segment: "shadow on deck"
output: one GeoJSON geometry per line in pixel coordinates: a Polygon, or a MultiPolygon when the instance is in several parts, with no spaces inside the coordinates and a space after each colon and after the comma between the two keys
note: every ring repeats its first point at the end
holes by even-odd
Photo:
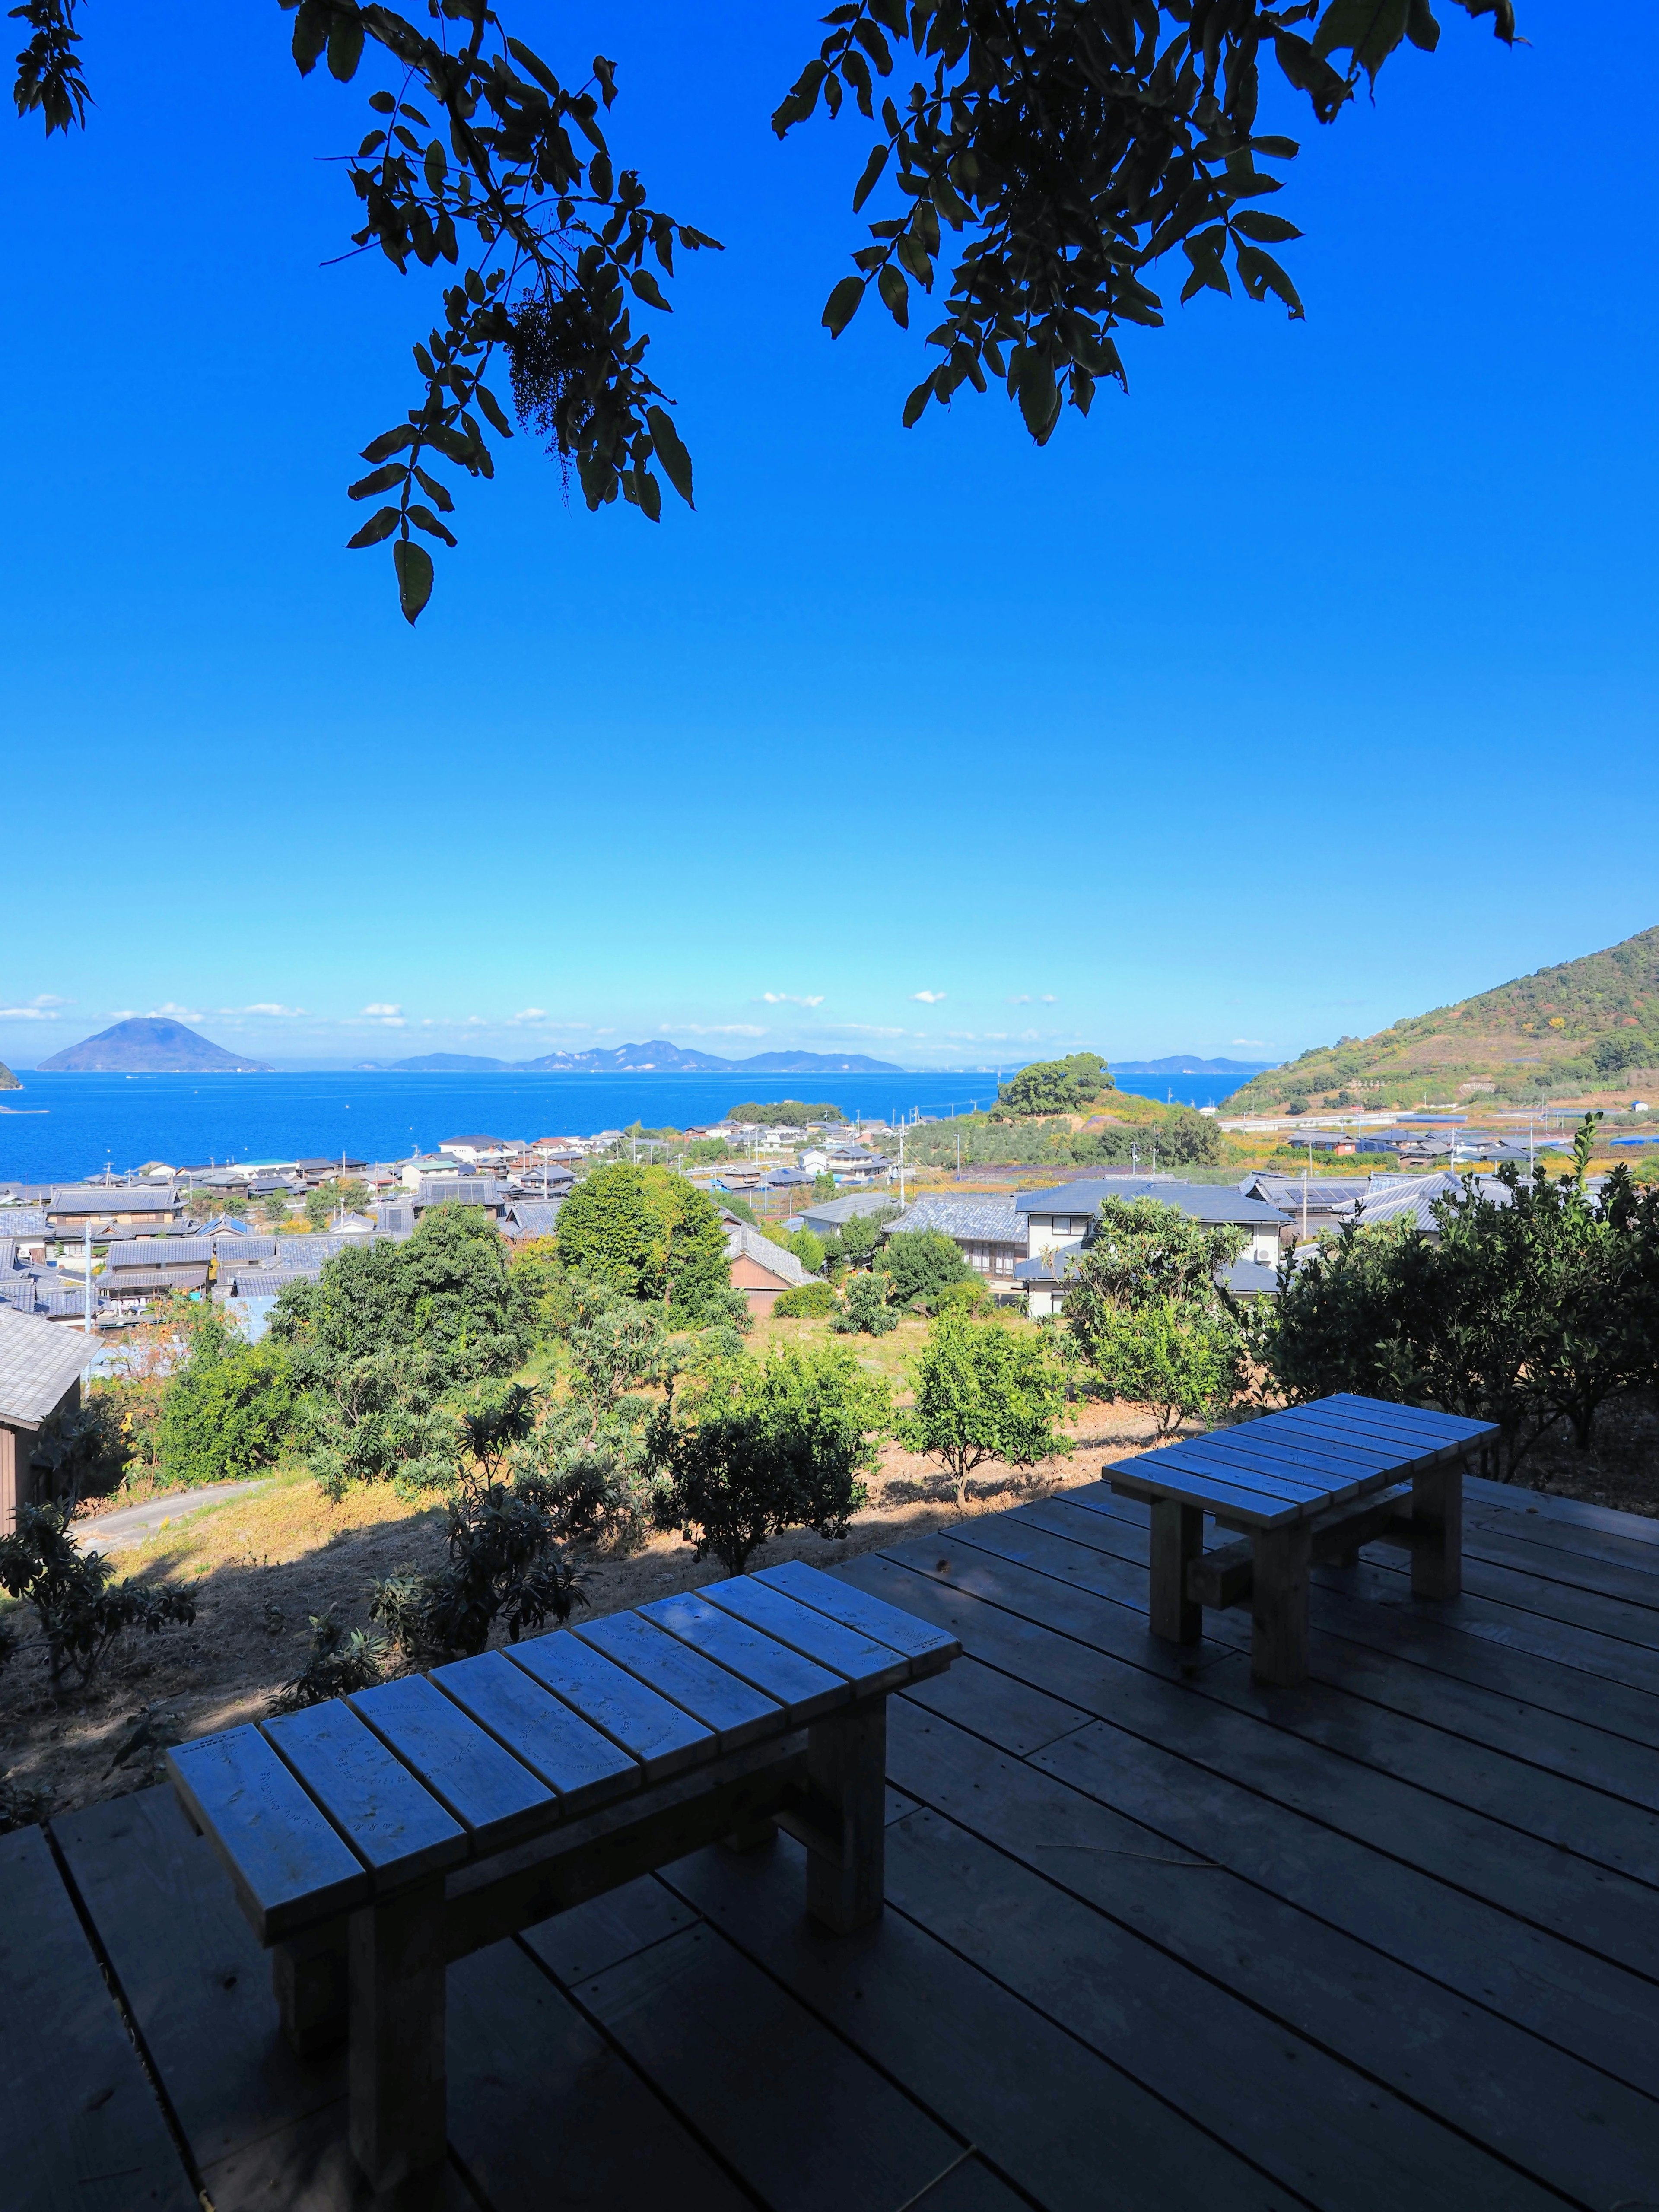
{"type": "MultiPolygon", "coordinates": [[[[1206,1615],[1213,1634],[1181,1654],[1146,1633],[1146,1510],[1093,1487],[982,1518],[836,1571],[958,1634],[969,1656],[890,1708],[887,1914],[877,1930],[838,1943],[808,1929],[793,1843],[746,1856],[706,1851],[451,1970],[451,2199],[495,2211],[997,2212],[1012,2207],[1447,2212],[1659,2202],[1659,1522],[1470,1483],[1462,1599],[1414,1604],[1398,1553],[1316,1577],[1312,1679],[1290,1692],[1251,1686],[1248,1615],[1206,1615]]],[[[302,2064],[278,2040],[268,1970],[216,1863],[158,1789],[0,1840],[0,2196],[15,2211],[354,2207],[342,2060],[302,2064]]]]}

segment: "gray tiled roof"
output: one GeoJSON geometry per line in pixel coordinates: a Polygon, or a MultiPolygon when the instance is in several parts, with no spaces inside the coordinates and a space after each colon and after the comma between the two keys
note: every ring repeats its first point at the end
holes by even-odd
{"type": "Polygon", "coordinates": [[[500,1206],[502,1196],[494,1178],[487,1176],[422,1176],[415,1202],[422,1207],[445,1203],[459,1203],[490,1208],[500,1206]]]}
{"type": "Polygon", "coordinates": [[[7,1206],[0,1209],[0,1224],[8,1237],[13,1239],[43,1237],[46,1231],[46,1216],[43,1208],[7,1206]]]}
{"type": "Polygon", "coordinates": [[[121,1213],[172,1212],[177,1202],[169,1186],[116,1186],[92,1188],[68,1187],[55,1189],[48,1211],[53,1214],[99,1218],[121,1213]]]}
{"type": "Polygon", "coordinates": [[[268,1256],[268,1263],[281,1271],[295,1267],[319,1268],[343,1249],[367,1247],[374,1242],[373,1236],[298,1232],[273,1239],[274,1253],[268,1256]]]}
{"type": "Polygon", "coordinates": [[[50,1322],[0,1304],[0,1419],[34,1426],[48,1416],[96,1356],[100,1346],[96,1336],[52,1326],[50,1322]]]}
{"type": "Polygon", "coordinates": [[[556,1233],[558,1216],[564,1201],[561,1197],[545,1200],[516,1200],[507,1209],[507,1233],[525,1237],[549,1237],[556,1233]]]}
{"type": "Polygon", "coordinates": [[[276,1296],[291,1283],[301,1280],[315,1282],[320,1279],[321,1266],[312,1267],[237,1269],[230,1286],[229,1295],[237,1298],[276,1296]]]}
{"type": "Polygon", "coordinates": [[[126,1267],[98,1280],[96,1286],[100,1293],[118,1297],[135,1292],[164,1289],[194,1290],[205,1286],[210,1271],[204,1261],[201,1265],[173,1268],[126,1267]]]}
{"type": "Polygon", "coordinates": [[[1049,1190],[1019,1194],[1013,1203],[1021,1213],[1091,1215],[1107,1196],[1128,1200],[1148,1197],[1176,1207],[1192,1218],[1203,1222],[1247,1224],[1279,1223],[1285,1218],[1277,1208],[1230,1187],[1193,1183],[1160,1178],[1116,1177],[1109,1179],[1081,1179],[1049,1190]]]}
{"type": "Polygon", "coordinates": [[[252,1264],[269,1260],[277,1252],[277,1240],[275,1237],[220,1232],[211,1240],[221,1267],[241,1264],[252,1264]]]}
{"type": "Polygon", "coordinates": [[[1278,1294],[1277,1270],[1273,1267],[1245,1256],[1235,1261],[1230,1267],[1218,1272],[1216,1279],[1219,1285],[1236,1297],[1273,1297],[1278,1294]]]}
{"type": "Polygon", "coordinates": [[[137,1238],[110,1245],[106,1258],[107,1270],[125,1275],[131,1270],[154,1270],[159,1267],[205,1267],[213,1257],[214,1239],[202,1237],[167,1239],[137,1238]]]}
{"type": "Polygon", "coordinates": [[[1027,1245],[1029,1224],[1026,1217],[1006,1200],[991,1197],[956,1197],[928,1194],[919,1198],[889,1227],[889,1234],[936,1230],[956,1240],[1027,1245]]]}
{"type": "Polygon", "coordinates": [[[400,1238],[411,1235],[416,1224],[413,1203],[397,1201],[376,1203],[374,1209],[374,1219],[381,1235],[400,1238]]]}
{"type": "Polygon", "coordinates": [[[744,1255],[793,1286],[815,1280],[793,1253],[772,1242],[759,1231],[739,1222],[727,1231],[726,1249],[727,1262],[744,1255]]]}
{"type": "Polygon", "coordinates": [[[892,1194],[867,1192],[846,1195],[802,1208],[803,1218],[819,1233],[838,1231],[849,1218],[898,1210],[898,1201],[892,1194]]]}

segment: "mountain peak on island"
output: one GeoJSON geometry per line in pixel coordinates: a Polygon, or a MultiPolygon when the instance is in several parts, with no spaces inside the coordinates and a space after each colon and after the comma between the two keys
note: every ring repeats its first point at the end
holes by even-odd
{"type": "Polygon", "coordinates": [[[902,1073],[893,1064],[857,1054],[830,1054],[805,1051],[763,1053],[743,1060],[723,1058],[659,1039],[642,1043],[590,1048],[572,1053],[556,1052],[516,1063],[457,1054],[430,1054],[388,1064],[388,1072],[420,1073],[528,1072],[532,1073],[642,1073],[827,1075],[836,1073],[890,1074],[902,1073]]]}
{"type": "Polygon", "coordinates": [[[270,1073],[266,1065],[233,1054],[174,1019],[155,1017],[128,1018],[39,1063],[40,1072],[155,1073],[270,1073]]]}

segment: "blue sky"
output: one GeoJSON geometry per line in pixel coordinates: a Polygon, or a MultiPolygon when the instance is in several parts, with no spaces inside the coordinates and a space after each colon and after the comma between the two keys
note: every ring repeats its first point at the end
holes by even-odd
{"type": "Polygon", "coordinates": [[[11,273],[0,800],[13,866],[0,942],[0,1055],[24,1066],[128,1011],[176,1010],[245,1052],[315,1064],[456,1047],[514,1055],[658,1034],[735,1054],[799,1043],[943,1067],[1070,1048],[1279,1057],[1616,940],[1654,923],[1655,501],[1649,222],[1659,153],[1610,57],[1645,51],[1647,10],[1526,0],[1513,53],[1449,5],[1438,55],[1404,52],[1333,130],[1296,123],[1305,149],[1277,204],[1309,234],[1286,253],[1309,318],[1207,296],[1125,343],[1132,380],[1036,451],[999,396],[897,425],[922,349],[867,308],[832,346],[817,317],[862,228],[848,205],[869,131],[850,111],[776,144],[765,118],[817,40],[809,9],[520,5],[511,19],[562,64],[602,48],[620,64],[611,143],[662,203],[726,242],[686,265],[652,355],[697,462],[698,513],[588,514],[526,439],[459,499],[460,542],[415,634],[398,618],[380,556],[344,552],[356,452],[415,396],[407,348],[432,319],[432,283],[365,260],[327,268],[352,219],[335,152],[356,137],[366,89],[296,79],[276,8],[185,0],[161,37],[148,10],[87,11],[96,111],[84,139],[0,130],[11,273]]]}

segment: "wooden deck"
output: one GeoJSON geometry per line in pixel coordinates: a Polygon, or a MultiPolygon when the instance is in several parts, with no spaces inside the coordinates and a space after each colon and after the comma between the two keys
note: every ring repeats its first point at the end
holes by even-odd
{"type": "MultiPolygon", "coordinates": [[[[1091,2212],[1461,2211],[1659,2204],[1659,1522],[1471,1483],[1462,1599],[1414,1604],[1400,1553],[1316,1577],[1311,1679],[1293,1691],[1251,1686],[1247,1615],[1206,1615],[1212,1634],[1184,1653],[1146,1633],[1146,1509],[1091,1486],[848,1564],[847,1579],[955,1631],[969,1656],[891,1707],[888,1912],[878,1930],[836,1943],[805,1926],[793,1844],[745,1857],[712,1850],[466,1961],[451,1977],[451,2199],[493,2212],[1000,2212],[1022,2204],[1091,2212]]],[[[359,2203],[343,2147],[343,2062],[299,2063],[278,2042],[268,1970],[216,1864],[162,1790],[149,1790],[0,1841],[0,2198],[11,2212],[346,2208],[359,2203]]]]}

